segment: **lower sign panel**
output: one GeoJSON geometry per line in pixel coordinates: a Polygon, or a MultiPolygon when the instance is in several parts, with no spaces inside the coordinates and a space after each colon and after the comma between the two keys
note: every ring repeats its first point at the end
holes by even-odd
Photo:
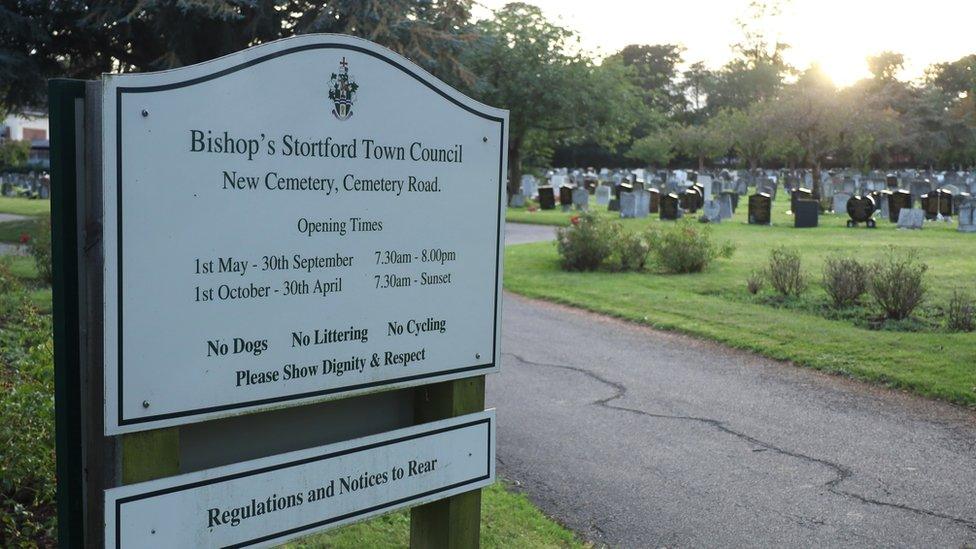
{"type": "Polygon", "coordinates": [[[490,485],[495,479],[495,411],[488,411],[435,422],[353,440],[197,472],[106,490],[106,546],[127,547],[231,547],[271,545],[405,507],[409,507],[490,485]]]}

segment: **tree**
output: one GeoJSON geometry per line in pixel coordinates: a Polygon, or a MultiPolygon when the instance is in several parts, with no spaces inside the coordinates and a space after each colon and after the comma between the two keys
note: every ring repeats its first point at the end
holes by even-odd
{"type": "Polygon", "coordinates": [[[677,68],[682,62],[683,47],[672,44],[659,44],[655,45],[629,45],[606,59],[620,63],[624,66],[631,68],[630,80],[641,89],[645,104],[650,108],[660,112],[673,115],[683,111],[687,102],[682,87],[679,82],[679,73],[677,68]]]}
{"type": "Polygon", "coordinates": [[[31,144],[26,140],[6,140],[0,144],[0,170],[20,167],[28,163],[31,144]]]}
{"type": "Polygon", "coordinates": [[[769,158],[773,143],[770,108],[767,102],[760,102],[752,105],[745,110],[727,110],[720,112],[716,119],[716,123],[724,128],[724,132],[728,137],[731,146],[739,157],[747,162],[754,176],[761,162],[769,158]]]}
{"type": "Polygon", "coordinates": [[[162,70],[201,62],[261,43],[293,35],[315,32],[345,33],[368,38],[402,54],[449,82],[470,81],[470,76],[456,60],[462,46],[473,38],[462,31],[470,17],[471,0],[446,0],[435,2],[417,2],[409,0],[334,0],[326,2],[307,0],[73,0],[53,2],[31,1],[5,2],[0,8],[0,104],[12,110],[45,103],[46,79],[54,77],[94,78],[104,72],[162,70]]]}
{"type": "Polygon", "coordinates": [[[713,120],[704,124],[688,125],[677,128],[674,133],[674,140],[676,149],[686,156],[697,160],[699,172],[704,170],[706,160],[710,160],[726,154],[730,147],[729,136],[722,125],[713,120]]]}
{"type": "Polygon", "coordinates": [[[870,71],[877,82],[891,82],[896,80],[896,75],[904,67],[904,57],[902,54],[890,51],[885,51],[876,55],[868,57],[867,62],[870,71]]]}
{"type": "Polygon", "coordinates": [[[626,154],[627,157],[649,165],[661,167],[666,167],[670,161],[674,156],[672,132],[665,130],[660,131],[656,131],[634,141],[626,154]]]}
{"type": "Polygon", "coordinates": [[[570,46],[576,39],[575,33],[549,22],[537,7],[513,2],[495,12],[492,18],[474,24],[480,38],[464,51],[461,61],[479,77],[471,88],[471,94],[485,103],[509,109],[508,188],[510,195],[517,192],[521,180],[523,153],[529,137],[548,139],[550,143],[579,143],[589,139],[606,146],[615,146],[627,140],[642,108],[639,91],[627,78],[627,68],[611,60],[598,67],[582,53],[570,51],[570,46]]]}
{"type": "Polygon", "coordinates": [[[836,92],[831,82],[816,65],[812,66],[802,74],[796,83],[785,90],[782,98],[772,103],[770,113],[773,126],[783,139],[792,139],[801,152],[803,165],[812,168],[814,198],[820,199],[821,193],[821,165],[839,145],[845,122],[844,106],[837,98],[836,92]]]}

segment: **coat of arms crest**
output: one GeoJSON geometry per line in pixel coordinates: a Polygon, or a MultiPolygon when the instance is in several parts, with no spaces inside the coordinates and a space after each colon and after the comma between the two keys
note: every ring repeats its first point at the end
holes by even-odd
{"type": "Polygon", "coordinates": [[[340,68],[340,73],[332,73],[330,81],[329,98],[334,103],[334,108],[331,113],[339,120],[346,120],[353,115],[352,106],[355,101],[355,95],[358,89],[358,84],[351,79],[348,72],[348,63],[344,56],[339,64],[340,68]]]}

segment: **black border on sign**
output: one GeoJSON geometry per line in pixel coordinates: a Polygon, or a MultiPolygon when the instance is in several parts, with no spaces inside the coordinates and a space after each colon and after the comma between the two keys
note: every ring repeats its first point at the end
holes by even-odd
{"type": "Polygon", "coordinates": [[[117,87],[116,92],[116,171],[117,201],[116,208],[117,266],[117,423],[121,426],[271,404],[361,390],[417,380],[490,369],[495,366],[498,331],[500,250],[501,246],[502,197],[506,190],[503,173],[505,137],[505,119],[481,112],[461,102],[396,60],[362,47],[339,43],[318,43],[289,48],[257,58],[211,74],[176,83],[137,87],[117,87]],[[500,123],[499,160],[499,188],[497,209],[498,217],[496,226],[494,307],[493,338],[490,363],[374,382],[276,397],[127,419],[123,417],[124,406],[123,391],[123,274],[122,249],[123,243],[122,214],[122,98],[124,93],[146,93],[181,88],[212,80],[287,54],[316,49],[344,49],[359,52],[383,61],[407,74],[452,103],[482,118],[500,123]]]}
{"type": "Polygon", "coordinates": [[[487,423],[487,444],[488,454],[485,474],[474,478],[426,492],[410,496],[297,527],[237,543],[226,547],[238,548],[301,532],[421,499],[425,497],[489,479],[491,475],[491,416],[479,420],[374,443],[321,455],[244,472],[232,474],[119,499],[115,503],[115,548],[121,549],[121,508],[123,504],[218,483],[226,482],[264,473],[303,465],[424,437],[487,423]]]}

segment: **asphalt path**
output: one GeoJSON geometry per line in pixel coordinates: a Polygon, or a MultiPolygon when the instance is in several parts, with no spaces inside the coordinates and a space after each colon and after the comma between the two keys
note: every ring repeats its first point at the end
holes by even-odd
{"type": "MultiPolygon", "coordinates": [[[[976,545],[976,414],[964,409],[820,373],[688,337],[649,329],[569,308],[506,294],[503,312],[502,372],[488,377],[488,404],[498,408],[497,456],[500,474],[517,483],[545,512],[597,544],[623,547],[778,546],[889,546],[964,547],[976,545]]],[[[537,229],[509,225],[506,231],[524,234],[537,229]]]]}

